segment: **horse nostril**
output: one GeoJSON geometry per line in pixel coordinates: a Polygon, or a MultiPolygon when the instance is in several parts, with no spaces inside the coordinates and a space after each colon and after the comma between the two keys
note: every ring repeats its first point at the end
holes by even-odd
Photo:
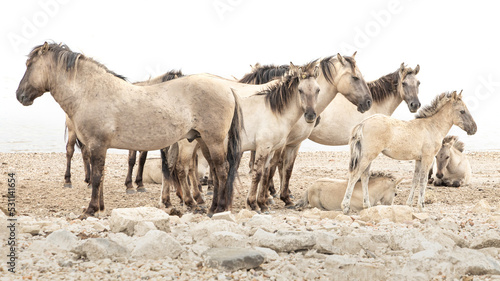
{"type": "Polygon", "coordinates": [[[444,176],[443,175],[442,173],[436,173],[436,177],[440,179],[444,176]]]}
{"type": "Polygon", "coordinates": [[[366,105],[369,109],[370,108],[372,103],[372,101],[370,98],[368,101],[367,99],[366,105]]]}

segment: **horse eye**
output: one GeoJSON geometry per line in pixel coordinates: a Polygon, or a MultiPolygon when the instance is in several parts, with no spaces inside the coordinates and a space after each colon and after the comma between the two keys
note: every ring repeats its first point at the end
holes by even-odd
{"type": "Polygon", "coordinates": [[[417,85],[420,85],[420,81],[417,81],[417,85]]]}
{"type": "Polygon", "coordinates": [[[460,112],[461,114],[465,114],[465,110],[461,110],[460,112]]]}
{"type": "Polygon", "coordinates": [[[303,94],[303,90],[301,89],[298,90],[300,94],[303,94]]]}
{"type": "Polygon", "coordinates": [[[447,156],[446,159],[449,159],[451,157],[447,156]]]}
{"type": "Polygon", "coordinates": [[[319,88],[317,89],[316,90],[316,94],[319,94],[320,90],[319,88]]]}
{"type": "Polygon", "coordinates": [[[403,86],[407,86],[407,83],[405,82],[402,83],[403,86]]]}
{"type": "Polygon", "coordinates": [[[359,79],[360,78],[356,76],[352,76],[352,77],[354,81],[358,81],[359,79]]]}

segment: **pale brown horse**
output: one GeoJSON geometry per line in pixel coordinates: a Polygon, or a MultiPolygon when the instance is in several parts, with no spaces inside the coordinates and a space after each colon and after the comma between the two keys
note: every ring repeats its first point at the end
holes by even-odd
{"type": "Polygon", "coordinates": [[[432,173],[432,168],[430,174],[433,174],[429,182],[429,184],[433,182],[435,186],[447,186],[458,187],[469,184],[471,179],[472,171],[470,163],[467,158],[464,152],[464,143],[458,140],[458,136],[448,136],[443,139],[441,147],[435,158],[435,164],[434,166],[435,174],[432,173]]]}
{"type": "MultiPolygon", "coordinates": [[[[75,145],[79,146],[82,152],[82,156],[85,170],[85,182],[89,184],[90,188],[90,157],[88,151],[84,145],[79,142],[74,127],[73,123],[70,118],[66,114],[66,122],[65,122],[67,131],[68,139],[66,147],[66,153],[67,163],[65,175],[65,182],[64,187],[72,188],[71,177],[71,162],[75,149],[75,145]]],[[[130,149],[128,163],[129,166],[125,183],[126,189],[126,193],[130,194],[136,191],[141,192],[145,192],[146,190],[143,185],[142,178],[144,165],[147,157],[147,151],[142,151],[140,154],[138,168],[135,182],[138,188],[134,189],[132,182],[132,174],[133,168],[136,162],[136,153],[138,152],[130,149]]],[[[168,81],[183,76],[181,71],[172,70],[157,77],[144,81],[132,83],[135,85],[142,86],[157,84],[168,81]]]]}
{"type": "Polygon", "coordinates": [[[380,153],[397,160],[415,160],[415,169],[412,186],[406,205],[412,205],[415,189],[418,185],[420,189],[417,206],[421,211],[424,207],[425,191],[428,173],[434,157],[441,147],[441,142],[453,125],[456,125],[471,135],[476,134],[477,126],[462,99],[462,95],[455,92],[438,95],[430,105],[419,110],[414,120],[404,121],[379,114],[367,118],[353,129],[350,142],[349,183],[342,202],[343,213],[349,212],[351,197],[355,183],[361,178],[363,193],[363,208],[370,207],[368,188],[369,171],[371,163],[380,153]]]}
{"type": "MultiPolygon", "coordinates": [[[[318,99],[316,113],[321,114],[340,92],[350,103],[356,106],[359,112],[364,112],[370,109],[372,102],[372,98],[370,92],[361,72],[358,67],[354,58],[356,54],[355,52],[351,57],[338,54],[320,60],[320,73],[317,80],[321,90],[318,99]]],[[[280,199],[285,202],[287,207],[294,207],[290,197],[289,183],[293,167],[301,142],[309,136],[315,125],[322,122],[318,118],[313,122],[308,123],[301,119],[293,127],[287,137],[286,143],[281,149],[277,150],[271,162],[267,180],[271,194],[275,193],[274,185],[272,180],[276,167],[279,166],[281,188],[280,199]]],[[[261,83],[275,75],[280,76],[284,75],[287,66],[257,66],[253,68],[253,72],[244,76],[240,81],[248,83],[261,83]]],[[[253,156],[249,164],[253,165],[253,156]]]]}
{"type": "MultiPolygon", "coordinates": [[[[146,151],[164,148],[181,139],[187,138],[191,140],[198,138],[216,172],[220,190],[215,190],[211,211],[220,212],[228,210],[232,199],[232,189],[237,165],[241,156],[240,147],[240,133],[242,122],[237,97],[231,89],[208,75],[194,75],[151,86],[135,86],[117,77],[103,65],[79,53],[72,52],[67,46],[46,43],[34,48],[31,52],[26,63],[27,69],[16,92],[17,100],[25,106],[31,105],[36,98],[49,91],[74,124],[77,135],[88,148],[90,153],[92,180],[92,194],[89,206],[81,217],[84,218],[104,209],[103,186],[103,173],[107,148],[113,148],[146,151]]],[[[166,172],[164,177],[170,176],[166,172]]]]}

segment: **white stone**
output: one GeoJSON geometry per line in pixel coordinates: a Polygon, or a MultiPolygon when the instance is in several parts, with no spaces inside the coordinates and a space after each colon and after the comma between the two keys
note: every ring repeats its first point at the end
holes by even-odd
{"type": "Polygon", "coordinates": [[[157,230],[157,229],[153,222],[147,221],[141,221],[134,226],[134,236],[143,236],[151,230],[157,230]]]}
{"type": "Polygon", "coordinates": [[[259,228],[267,231],[272,232],[276,230],[276,226],[274,225],[273,224],[271,215],[269,215],[255,214],[251,219],[247,221],[245,225],[254,228],[259,228]]]}
{"type": "Polygon", "coordinates": [[[150,230],[147,234],[140,238],[135,242],[135,247],[131,254],[131,258],[144,259],[161,259],[165,257],[176,258],[185,250],[171,235],[159,230],[150,230]]]}
{"type": "Polygon", "coordinates": [[[254,216],[256,213],[255,211],[251,211],[247,209],[241,209],[236,216],[237,221],[240,222],[242,221],[246,221],[254,216]]]}
{"type": "Polygon", "coordinates": [[[206,241],[206,244],[211,247],[218,248],[224,247],[225,248],[230,248],[245,247],[248,243],[249,238],[245,235],[242,235],[227,231],[219,231],[211,234],[208,241],[206,241]]]}
{"type": "Polygon", "coordinates": [[[472,209],[471,211],[474,213],[479,213],[477,214],[486,213],[490,213],[493,209],[490,205],[485,199],[481,199],[480,201],[476,203],[476,204],[472,209]]]}
{"type": "Polygon", "coordinates": [[[70,250],[80,256],[86,256],[90,260],[97,260],[107,258],[125,257],[129,254],[126,248],[111,240],[103,238],[91,238],[86,240],[80,245],[70,250]]]}
{"type": "Polygon", "coordinates": [[[316,242],[315,235],[309,232],[287,231],[285,232],[279,231],[276,233],[270,233],[261,229],[258,229],[252,238],[254,245],[261,247],[267,247],[279,252],[287,252],[301,250],[310,249],[314,246],[316,242]]]}
{"type": "Polygon", "coordinates": [[[265,258],[265,262],[268,262],[273,261],[279,259],[279,256],[277,252],[269,248],[261,247],[255,247],[253,248],[263,254],[265,258]]]}
{"type": "Polygon", "coordinates": [[[111,216],[109,220],[110,228],[112,232],[123,232],[131,236],[134,234],[134,226],[140,222],[148,221],[153,223],[157,229],[166,232],[170,232],[170,226],[169,215],[163,211],[159,209],[151,207],[139,207],[137,208],[123,208],[113,209],[111,216]]]}
{"type": "Polygon", "coordinates": [[[366,209],[364,209],[360,212],[361,220],[366,222],[370,221],[379,222],[384,219],[388,219],[393,222],[397,223],[401,223],[409,221],[412,221],[413,217],[412,212],[412,208],[408,206],[404,205],[393,205],[389,206],[383,205],[380,205],[366,209]]]}
{"type": "Polygon", "coordinates": [[[473,249],[479,249],[491,247],[500,248],[500,233],[496,230],[490,230],[485,233],[473,239],[473,240],[469,246],[473,249]]]}
{"type": "Polygon", "coordinates": [[[55,231],[47,236],[46,241],[64,250],[68,251],[72,249],[76,244],[78,240],[78,238],[72,233],[66,230],[63,229],[55,231]]]}
{"type": "Polygon", "coordinates": [[[236,222],[236,218],[234,216],[230,211],[225,211],[227,212],[224,212],[213,214],[212,218],[210,219],[215,220],[225,220],[233,222],[236,222]]]}
{"type": "Polygon", "coordinates": [[[206,220],[194,225],[190,227],[189,232],[190,234],[196,242],[207,241],[210,239],[210,235],[215,232],[221,231],[225,231],[232,232],[238,234],[244,234],[243,230],[242,230],[238,224],[225,220],[206,220]]]}

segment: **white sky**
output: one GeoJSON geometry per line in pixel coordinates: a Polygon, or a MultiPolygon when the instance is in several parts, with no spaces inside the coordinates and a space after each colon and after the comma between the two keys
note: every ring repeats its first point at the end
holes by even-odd
{"type": "MultiPolygon", "coordinates": [[[[258,62],[265,64],[305,63],[315,58],[337,54],[351,55],[354,49],[358,51],[356,59],[365,79],[369,81],[396,70],[403,61],[413,67],[420,63],[420,101],[425,105],[436,95],[444,91],[463,89],[473,116],[478,124],[478,134],[467,138],[458,128],[452,129],[466,142],[468,149],[500,149],[498,144],[500,133],[499,116],[500,64],[499,15],[500,5],[495,1],[295,1],[235,0],[161,1],[75,1],[40,0],[36,1],[1,1],[0,6],[0,29],[3,36],[0,55],[0,151],[25,150],[64,151],[64,114],[48,93],[29,107],[22,107],[15,98],[15,90],[25,70],[26,56],[33,47],[47,40],[66,43],[73,51],[81,52],[98,60],[112,70],[125,76],[132,82],[161,74],[171,69],[180,69],[187,74],[207,72],[228,77],[233,76],[239,78],[250,70],[249,65],[258,62]],[[32,138],[40,138],[45,142],[31,143],[32,138]]],[[[405,104],[399,107],[394,116],[401,119],[413,119],[405,104]]]]}

